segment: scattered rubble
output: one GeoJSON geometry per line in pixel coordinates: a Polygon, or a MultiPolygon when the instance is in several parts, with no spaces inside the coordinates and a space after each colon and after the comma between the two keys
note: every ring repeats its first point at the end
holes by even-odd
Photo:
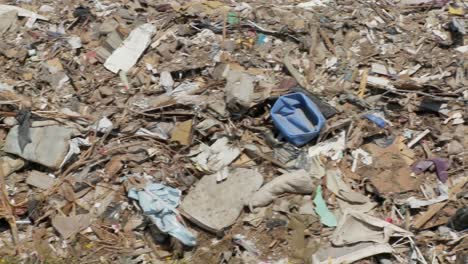
{"type": "Polygon", "coordinates": [[[0,150],[0,263],[310,263],[314,264],[347,263],[465,263],[468,258],[468,197],[466,111],[468,96],[466,0],[403,0],[220,1],[209,0],[175,1],[4,1],[0,6],[0,150]]]}

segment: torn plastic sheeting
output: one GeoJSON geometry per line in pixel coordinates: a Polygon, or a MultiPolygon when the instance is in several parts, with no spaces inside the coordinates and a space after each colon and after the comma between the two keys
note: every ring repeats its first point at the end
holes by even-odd
{"type": "Polygon", "coordinates": [[[104,133],[111,131],[113,129],[113,125],[112,121],[111,121],[106,117],[102,117],[93,127],[92,125],[92,129],[96,130],[97,132],[104,133]]]}
{"type": "Polygon", "coordinates": [[[326,141],[322,142],[319,143],[314,146],[310,147],[308,151],[310,156],[324,155],[331,158],[333,160],[338,160],[342,158],[343,156],[343,152],[345,149],[345,140],[346,136],[345,131],[341,131],[338,135],[333,138],[326,141]]]}
{"type": "Polygon", "coordinates": [[[216,37],[216,35],[212,30],[208,29],[203,29],[198,33],[196,34],[194,38],[190,40],[190,44],[195,45],[206,45],[211,42],[215,41],[216,37]]]}
{"type": "Polygon", "coordinates": [[[149,23],[141,25],[134,29],[125,40],[120,47],[115,50],[107,59],[104,64],[105,68],[115,73],[119,72],[121,70],[125,72],[129,71],[136,63],[146,48],[149,46],[152,35],[156,32],[155,26],[149,23]]]}
{"type": "Polygon", "coordinates": [[[448,172],[447,172],[449,165],[449,161],[445,159],[439,158],[430,158],[432,159],[428,159],[421,161],[418,162],[412,166],[412,170],[416,173],[419,174],[427,170],[430,166],[434,164],[436,168],[436,172],[438,179],[444,183],[448,180],[448,172]]]}
{"type": "Polygon", "coordinates": [[[97,15],[100,16],[105,16],[109,14],[112,10],[113,9],[117,8],[121,6],[122,5],[118,3],[114,3],[110,2],[112,4],[106,5],[102,4],[99,0],[94,0],[95,7],[97,11],[101,12],[103,12],[97,15]]]}
{"type": "Polygon", "coordinates": [[[372,216],[359,212],[351,210],[346,210],[340,220],[337,227],[332,235],[332,243],[338,246],[351,244],[361,242],[366,242],[387,243],[391,237],[402,237],[413,236],[412,233],[388,222],[372,216]]]}
{"type": "MultiPolygon", "coordinates": [[[[451,113],[450,113],[448,118],[446,118],[443,122],[443,124],[447,124],[451,121],[452,121],[452,125],[456,125],[465,123],[464,122],[463,115],[461,112],[453,112],[451,113]]],[[[441,112],[442,114],[442,111],[441,112]]]]}
{"type": "Polygon", "coordinates": [[[271,116],[274,124],[286,139],[297,146],[303,145],[309,142],[317,136],[322,128],[325,124],[325,119],[317,106],[306,96],[302,93],[292,93],[280,97],[275,103],[271,110],[271,116]]]}
{"type": "Polygon", "coordinates": [[[36,13],[20,7],[8,5],[0,5],[0,15],[11,11],[16,11],[18,16],[23,17],[33,17],[36,19],[45,20],[43,21],[48,21],[48,18],[45,17],[36,13]]]}
{"type": "Polygon", "coordinates": [[[449,196],[448,190],[448,186],[439,181],[438,182],[438,188],[440,195],[437,197],[432,199],[426,200],[421,200],[414,197],[411,197],[407,199],[407,201],[411,208],[418,208],[430,205],[448,200],[449,196]]]}
{"type": "Polygon", "coordinates": [[[459,52],[465,54],[463,53],[468,53],[468,45],[464,45],[466,46],[461,46],[456,48],[455,50],[459,52]]]}
{"type": "Polygon", "coordinates": [[[165,140],[169,139],[169,137],[168,133],[158,126],[156,126],[153,130],[155,131],[151,131],[149,130],[144,128],[140,128],[136,131],[135,135],[146,136],[159,138],[165,140]]]}
{"type": "Polygon", "coordinates": [[[168,94],[175,97],[176,99],[180,97],[187,96],[192,94],[199,89],[199,84],[195,82],[184,82],[179,85],[172,91],[168,94]]]}
{"type": "Polygon", "coordinates": [[[162,71],[160,75],[160,79],[159,84],[169,93],[171,93],[175,82],[174,81],[170,72],[166,71],[162,71]]]}
{"type": "Polygon", "coordinates": [[[314,191],[313,190],[314,182],[305,170],[297,170],[280,176],[275,178],[260,188],[251,198],[249,202],[249,207],[252,209],[256,207],[261,207],[265,206],[269,204],[277,197],[282,194],[287,193],[310,194],[314,191]]]}
{"type": "Polygon", "coordinates": [[[328,170],[327,173],[327,189],[336,195],[338,199],[337,200],[340,208],[344,209],[346,208],[365,213],[373,209],[377,204],[371,201],[370,198],[358,192],[353,191],[343,180],[340,170],[328,170]]]}
{"type": "Polygon", "coordinates": [[[190,159],[197,164],[199,168],[203,170],[208,171],[216,172],[228,165],[232,163],[240,154],[240,149],[234,146],[228,144],[229,139],[226,137],[224,137],[219,139],[214,143],[210,146],[204,145],[205,144],[200,145],[198,153],[200,153],[197,156],[190,159]]]}
{"type": "Polygon", "coordinates": [[[316,194],[314,200],[315,206],[316,204],[315,211],[318,215],[319,215],[321,223],[329,227],[333,227],[337,226],[337,221],[336,217],[328,208],[324,199],[323,200],[322,192],[322,188],[319,184],[319,186],[317,186],[316,194]]]}
{"type": "Polygon", "coordinates": [[[180,190],[160,184],[154,183],[150,183],[142,190],[130,189],[127,195],[131,198],[138,201],[140,206],[144,212],[155,225],[163,232],[167,233],[181,241],[184,245],[191,246],[196,246],[196,239],[193,234],[184,227],[178,220],[179,215],[176,208],[179,204],[181,194],[180,190]]]}
{"type": "Polygon", "coordinates": [[[78,36],[71,36],[67,38],[67,42],[71,47],[73,49],[78,49],[82,47],[82,45],[81,38],[78,36]]]}
{"type": "MultiPolygon", "coordinates": [[[[456,17],[453,17],[451,22],[449,25],[450,30],[453,31],[460,33],[463,35],[466,35],[465,24],[465,20],[454,18],[456,17]]],[[[461,8],[461,9],[463,13],[463,8],[461,8]]],[[[461,44],[463,43],[462,41],[461,44]]],[[[460,8],[459,9],[460,11],[460,8]]]]}
{"type": "Polygon", "coordinates": [[[259,251],[258,250],[253,242],[249,240],[247,240],[245,236],[240,234],[237,234],[233,236],[233,242],[238,245],[240,246],[250,253],[256,256],[260,255],[259,251]]]}
{"type": "Polygon", "coordinates": [[[329,251],[328,253],[323,250],[319,249],[319,252],[313,255],[313,259],[315,264],[338,264],[353,263],[359,260],[370,257],[376,255],[387,253],[393,253],[393,248],[387,243],[383,244],[371,243],[361,243],[347,247],[330,247],[325,249],[329,251]]]}
{"type": "Polygon", "coordinates": [[[207,118],[202,121],[196,124],[195,129],[200,133],[205,136],[209,133],[206,132],[211,128],[217,126],[221,126],[224,124],[222,123],[216,119],[212,118],[207,118]]]}
{"type": "Polygon", "coordinates": [[[10,85],[5,83],[0,82],[0,92],[14,92],[13,88],[14,87],[10,85]]]}
{"type": "Polygon", "coordinates": [[[224,168],[217,172],[216,175],[216,181],[218,182],[225,181],[223,180],[227,179],[228,175],[229,175],[229,171],[228,167],[224,167],[224,168]]]}

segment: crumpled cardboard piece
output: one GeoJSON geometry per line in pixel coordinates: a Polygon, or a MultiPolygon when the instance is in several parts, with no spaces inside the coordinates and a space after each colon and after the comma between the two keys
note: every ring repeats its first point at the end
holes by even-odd
{"type": "Polygon", "coordinates": [[[363,164],[355,171],[363,177],[367,177],[381,195],[385,195],[404,192],[412,190],[417,190],[420,179],[412,177],[410,166],[413,162],[414,153],[403,143],[401,137],[397,137],[395,141],[390,147],[382,148],[372,143],[364,145],[362,148],[372,155],[373,161],[374,162],[370,165],[363,164]]]}
{"type": "Polygon", "coordinates": [[[179,142],[180,144],[185,146],[190,145],[192,136],[192,120],[188,120],[180,123],[177,123],[171,132],[171,141],[175,142],[179,142]]]}

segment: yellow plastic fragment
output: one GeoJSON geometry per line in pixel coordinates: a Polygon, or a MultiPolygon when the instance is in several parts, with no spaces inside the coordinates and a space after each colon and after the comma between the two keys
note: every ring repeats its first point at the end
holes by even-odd
{"type": "Polygon", "coordinates": [[[457,7],[449,6],[448,12],[450,13],[448,14],[462,16],[465,14],[465,11],[463,7],[457,7]]]}

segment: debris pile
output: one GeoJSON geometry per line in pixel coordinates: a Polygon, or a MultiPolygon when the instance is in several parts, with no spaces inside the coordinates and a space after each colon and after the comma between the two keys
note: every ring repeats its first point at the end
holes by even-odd
{"type": "Polygon", "coordinates": [[[468,145],[465,128],[468,85],[467,2],[455,0],[397,0],[225,1],[207,0],[185,1],[106,0],[84,1],[23,1],[8,1],[0,6],[0,145],[0,263],[242,263],[324,263],[466,263],[468,256],[468,192],[465,149],[468,145]]]}

